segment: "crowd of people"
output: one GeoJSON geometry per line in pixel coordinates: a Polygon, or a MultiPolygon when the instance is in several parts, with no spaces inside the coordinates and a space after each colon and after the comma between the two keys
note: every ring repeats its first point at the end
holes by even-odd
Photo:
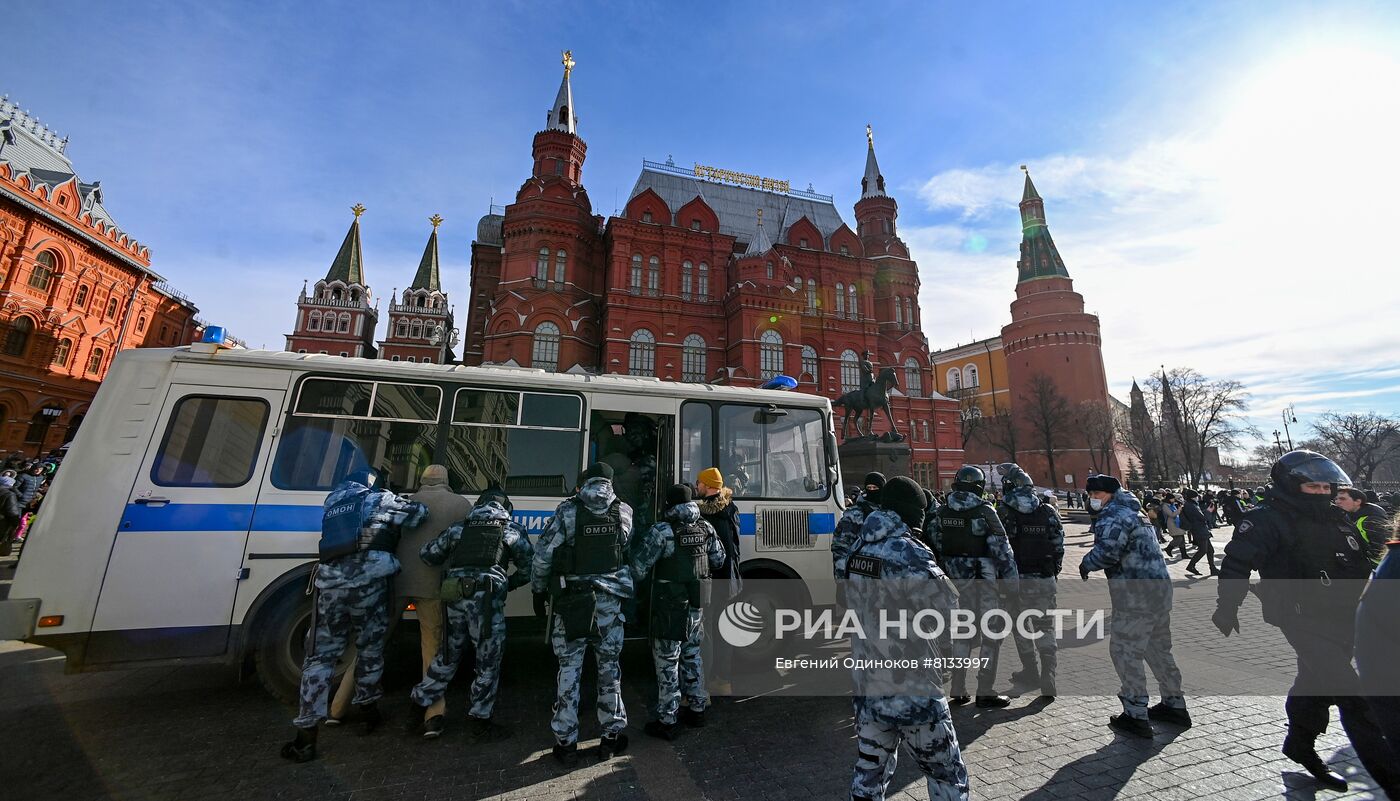
{"type": "MultiPolygon", "coordinates": [[[[511,734],[492,720],[504,650],[506,593],[528,584],[559,665],[551,722],[553,757],[567,767],[579,762],[581,674],[590,649],[596,665],[596,714],[604,760],[628,749],[628,723],[619,664],[625,624],[643,579],[653,582],[646,620],[658,693],[644,733],[667,741],[704,724],[710,700],[701,652],[711,622],[704,614],[712,579],[737,576],[739,519],[721,471],[710,468],[666,491],[655,524],[636,531],[634,509],[618,497],[608,463],[590,465],[534,542],[513,518],[509,495],[494,486],[471,501],[447,488],[445,467],[427,467],[419,492],[403,497],[379,486],[375,470],[357,469],[330,493],[324,505],[315,602],[294,737],[280,752],[297,763],[316,758],[319,726],[356,723],[368,732],[378,727],[385,640],[392,616],[415,602],[423,632],[423,678],[410,692],[410,729],[431,740],[445,731],[447,686],[471,652],[468,739],[486,743],[511,734]],[[358,654],[338,700],[332,700],[334,667],[353,642],[358,654]],[[391,597],[389,578],[412,577],[391,597]]],[[[1400,539],[1377,568],[1386,509],[1368,500],[1334,463],[1313,452],[1294,451],[1277,461],[1270,485],[1255,492],[1131,491],[1111,476],[1091,475],[1081,497],[1091,516],[1092,546],[1076,566],[1081,581],[1103,572],[1112,605],[1108,653],[1119,678],[1121,710],[1107,724],[1122,735],[1152,738],[1155,726],[1193,726],[1171,644],[1172,583],[1165,553],[1188,558],[1187,537],[1197,546],[1188,571],[1202,559],[1219,580],[1214,624],[1226,638],[1239,631],[1238,611],[1256,571],[1266,589],[1298,581],[1311,588],[1297,599],[1280,589],[1259,592],[1267,622],[1280,628],[1297,655],[1298,675],[1285,707],[1289,723],[1282,751],[1332,790],[1348,787],[1314,750],[1334,704],[1360,760],[1387,795],[1400,798],[1400,704],[1385,691],[1400,649],[1389,582],[1360,593],[1363,579],[1400,577],[1400,539]],[[1209,533],[1221,516],[1236,527],[1217,567],[1209,533]],[[1160,701],[1150,705],[1146,670],[1159,682],[1160,701]]],[[[830,552],[842,602],[850,610],[868,609],[895,582],[924,582],[920,602],[942,613],[969,608],[979,620],[990,610],[1053,610],[1066,553],[1058,503],[1018,467],[1005,474],[1000,494],[988,493],[982,470],[964,465],[946,494],[934,493],[907,477],[869,474],[837,524],[830,552]]],[[[953,659],[925,676],[927,689],[917,694],[874,689],[857,669],[852,675],[857,756],[851,783],[852,799],[883,799],[902,744],[928,778],[930,799],[967,799],[971,791],[949,706],[1007,707],[1011,699],[997,690],[999,637],[986,636],[917,645],[953,659]]],[[[1039,687],[1042,704],[1054,700],[1058,659],[1054,636],[1030,637],[1017,629],[1012,637],[1021,665],[1011,682],[1039,687]]],[[[874,657],[869,641],[852,637],[853,658],[874,657]]]]}
{"type": "Polygon", "coordinates": [[[16,543],[22,543],[40,509],[43,500],[62,460],[56,451],[42,458],[29,459],[15,453],[0,462],[0,557],[12,556],[16,543]]]}

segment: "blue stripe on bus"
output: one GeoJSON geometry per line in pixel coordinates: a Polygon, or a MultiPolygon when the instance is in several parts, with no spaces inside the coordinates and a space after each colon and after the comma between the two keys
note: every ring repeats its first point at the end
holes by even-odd
{"type": "MultiPolygon", "coordinates": [[[[323,507],[308,505],[194,504],[171,503],[161,506],[131,503],[127,505],[123,517],[123,531],[319,531],[323,507]]],[[[553,510],[515,510],[512,518],[530,533],[539,533],[553,516],[553,510]]],[[[832,534],[835,530],[836,514],[817,512],[808,516],[809,532],[814,535],[832,534]]],[[[756,514],[740,513],[740,535],[751,536],[756,534],[756,514]]]]}

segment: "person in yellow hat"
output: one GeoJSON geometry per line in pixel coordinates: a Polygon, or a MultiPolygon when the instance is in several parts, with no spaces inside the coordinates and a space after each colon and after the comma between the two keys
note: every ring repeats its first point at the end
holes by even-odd
{"type": "MultiPolygon", "coordinates": [[[[725,485],[721,471],[714,466],[700,472],[697,477],[695,499],[703,520],[713,528],[725,553],[724,566],[712,571],[713,586],[720,597],[715,599],[715,607],[722,607],[729,597],[737,594],[739,586],[739,535],[740,527],[738,510],[733,501],[733,490],[725,485]]],[[[713,626],[719,615],[710,615],[705,618],[709,629],[706,639],[712,645],[709,659],[711,686],[714,695],[729,696],[733,689],[729,680],[731,659],[729,649],[712,647],[715,642],[713,626]]]]}

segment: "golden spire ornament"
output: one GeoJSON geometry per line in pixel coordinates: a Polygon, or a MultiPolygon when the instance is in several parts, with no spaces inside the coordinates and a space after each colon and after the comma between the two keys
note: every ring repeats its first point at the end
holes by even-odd
{"type": "Polygon", "coordinates": [[[445,219],[438,214],[434,214],[429,220],[434,230],[434,232],[445,219]]]}
{"type": "Polygon", "coordinates": [[[571,50],[562,51],[562,58],[561,63],[563,64],[566,76],[570,74],[572,69],[575,65],[571,50]]]}
{"type": "Polygon", "coordinates": [[[352,208],[352,212],[357,220],[366,210],[366,207],[360,203],[356,203],[352,208]]]}
{"type": "Polygon", "coordinates": [[[867,123],[866,130],[868,147],[873,148],[873,130],[871,125],[867,123]]]}

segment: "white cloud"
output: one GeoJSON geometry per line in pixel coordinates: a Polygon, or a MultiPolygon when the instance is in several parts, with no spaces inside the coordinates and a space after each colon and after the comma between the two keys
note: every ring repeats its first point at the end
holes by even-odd
{"type": "MultiPolygon", "coordinates": [[[[1314,48],[1263,64],[1183,116],[1201,123],[1098,152],[1048,154],[1030,161],[1032,177],[1046,202],[1049,227],[1090,312],[1100,313],[1110,385],[1117,392],[1162,364],[1191,366],[1208,375],[1240,378],[1255,392],[1261,412],[1310,399],[1396,411],[1400,404],[1395,386],[1380,384],[1396,374],[1400,327],[1391,323],[1400,299],[1393,235],[1400,162],[1388,153],[1400,119],[1400,59],[1392,52],[1314,48]],[[1316,384],[1309,377],[1363,384],[1316,384]]],[[[924,274],[925,325],[936,348],[996,333],[1007,320],[1017,252],[1021,179],[1017,163],[1000,163],[935,173],[918,190],[928,210],[952,222],[904,231],[924,274]]]]}

